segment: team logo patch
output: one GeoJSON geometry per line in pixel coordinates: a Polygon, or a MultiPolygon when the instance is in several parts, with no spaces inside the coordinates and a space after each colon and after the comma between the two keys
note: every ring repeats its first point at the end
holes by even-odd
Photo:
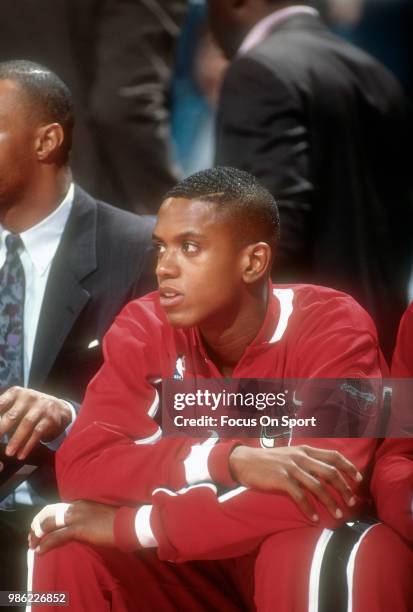
{"type": "Polygon", "coordinates": [[[176,360],[175,371],[173,377],[174,380],[182,380],[184,379],[185,367],[185,357],[183,354],[182,356],[178,356],[176,360]]]}
{"type": "Polygon", "coordinates": [[[377,409],[377,401],[378,399],[371,384],[365,382],[361,380],[351,380],[341,385],[340,389],[343,393],[343,397],[347,411],[360,415],[372,415],[377,409]]]}

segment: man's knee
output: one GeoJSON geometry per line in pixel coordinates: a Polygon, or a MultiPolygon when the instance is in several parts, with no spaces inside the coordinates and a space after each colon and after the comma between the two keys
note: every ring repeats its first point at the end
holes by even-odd
{"type": "Polygon", "coordinates": [[[373,527],[360,544],[359,550],[357,554],[355,565],[356,570],[363,572],[377,583],[377,588],[396,589],[401,587],[402,585],[410,588],[413,596],[413,548],[394,531],[389,527],[383,524],[378,524],[373,527]]]}
{"type": "MultiPolygon", "coordinates": [[[[87,545],[79,542],[69,542],[43,554],[34,553],[33,558],[33,585],[45,585],[53,583],[57,586],[64,580],[69,581],[85,575],[90,572],[95,572],[97,567],[101,562],[98,552],[87,545]]],[[[29,551],[29,569],[31,564],[29,551]]],[[[43,590],[49,590],[45,586],[43,590]]]]}
{"type": "Polygon", "coordinates": [[[300,529],[290,530],[276,534],[267,538],[262,545],[258,554],[255,567],[255,602],[259,611],[264,612],[276,609],[282,612],[288,612],[293,609],[297,611],[308,611],[308,599],[311,568],[315,552],[330,530],[308,527],[300,529]]]}
{"type": "Polygon", "coordinates": [[[409,604],[413,599],[413,549],[397,534],[385,525],[377,524],[360,532],[347,526],[335,531],[310,528],[291,530],[267,538],[261,548],[257,558],[255,570],[255,601],[260,612],[265,612],[276,608],[281,612],[288,612],[292,609],[299,612],[308,610],[309,602],[314,601],[320,610],[331,609],[330,597],[341,600],[345,610],[351,601],[353,611],[360,612],[368,608],[375,611],[393,609],[402,612],[409,610],[409,604]]]}

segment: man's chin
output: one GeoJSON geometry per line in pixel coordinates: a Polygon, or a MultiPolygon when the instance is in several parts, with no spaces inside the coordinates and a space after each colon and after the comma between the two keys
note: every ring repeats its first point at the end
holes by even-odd
{"type": "Polygon", "coordinates": [[[165,311],[165,314],[168,322],[172,327],[181,328],[188,328],[197,325],[197,321],[186,313],[180,312],[173,312],[171,309],[169,312],[165,311]]]}

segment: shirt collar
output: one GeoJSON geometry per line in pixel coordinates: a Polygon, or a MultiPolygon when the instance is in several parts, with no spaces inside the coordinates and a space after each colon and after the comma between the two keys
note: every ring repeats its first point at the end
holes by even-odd
{"type": "MultiPolygon", "coordinates": [[[[20,234],[24,247],[37,271],[40,277],[46,272],[56,252],[73,204],[74,194],[74,184],[71,183],[67,193],[62,201],[56,209],[49,215],[37,224],[20,234]]],[[[6,230],[2,229],[2,240],[11,232],[6,230]]]]}
{"type": "Polygon", "coordinates": [[[308,6],[302,5],[298,5],[276,10],[256,23],[246,36],[238,50],[237,55],[242,55],[248,52],[257,45],[267,38],[267,37],[275,26],[289,18],[298,14],[310,14],[308,15],[318,16],[318,11],[308,6]]]}

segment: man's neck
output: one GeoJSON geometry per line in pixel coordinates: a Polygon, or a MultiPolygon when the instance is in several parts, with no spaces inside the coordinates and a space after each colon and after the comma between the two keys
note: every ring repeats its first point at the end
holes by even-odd
{"type": "Polygon", "coordinates": [[[268,286],[266,283],[259,291],[247,296],[244,304],[236,314],[226,320],[208,322],[200,327],[200,332],[208,354],[219,370],[226,376],[230,376],[246,349],[257,335],[262,326],[266,315],[268,296],[268,286]]]}
{"type": "Polygon", "coordinates": [[[14,233],[20,233],[29,229],[39,223],[53,212],[57,208],[64,198],[69,188],[72,178],[70,169],[67,167],[62,167],[55,172],[32,183],[29,189],[12,202],[3,203],[0,207],[0,223],[6,229],[14,233]]]}

